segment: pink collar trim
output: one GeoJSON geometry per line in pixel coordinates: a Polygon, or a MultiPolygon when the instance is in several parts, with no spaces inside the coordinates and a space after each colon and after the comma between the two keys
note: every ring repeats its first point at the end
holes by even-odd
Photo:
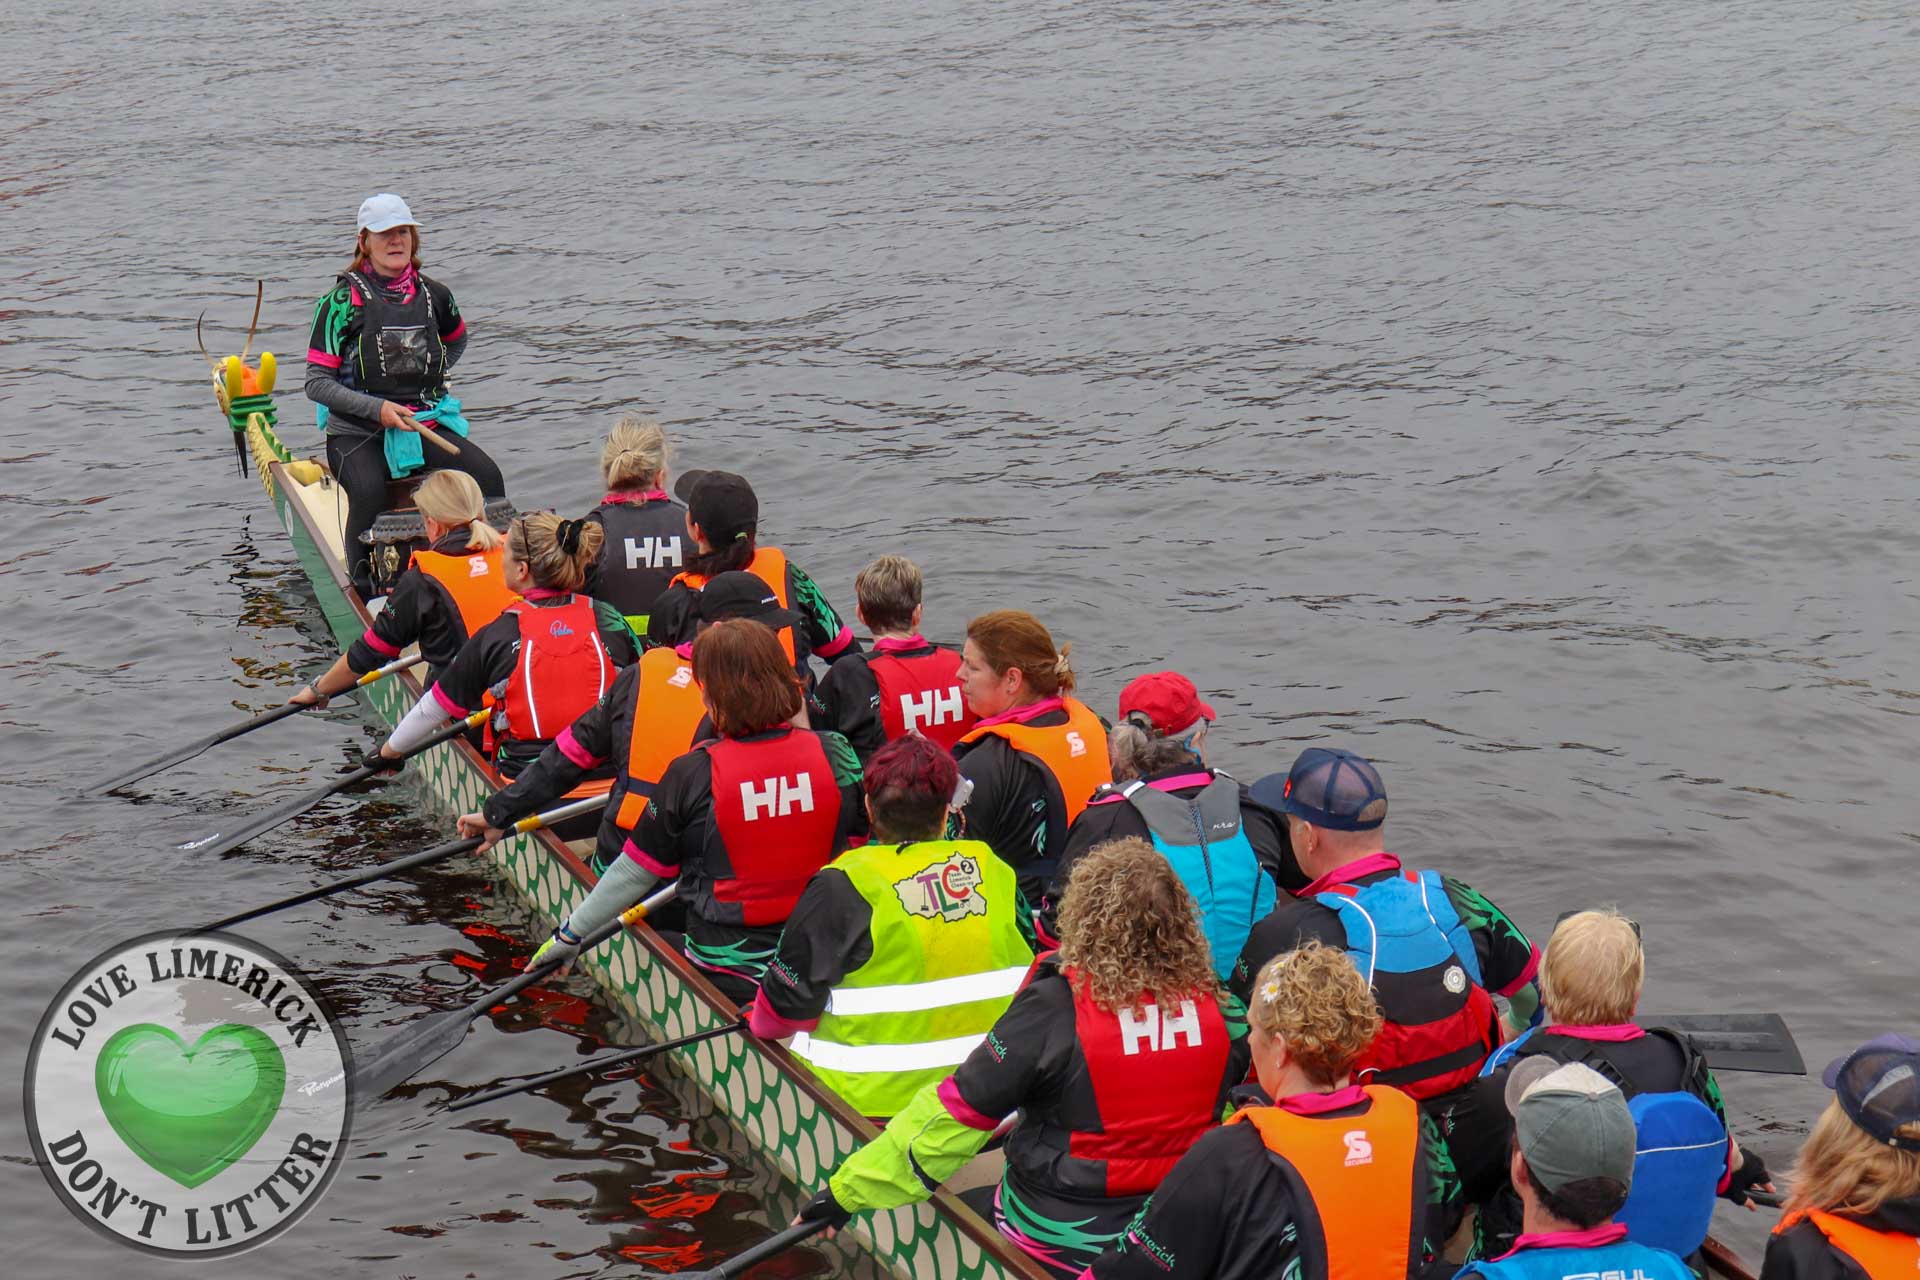
{"type": "Polygon", "coordinates": [[[690,641],[674,646],[674,650],[677,655],[683,659],[690,662],[693,649],[693,642],[690,641]]]}
{"type": "Polygon", "coordinates": [[[976,722],[975,728],[991,726],[1011,722],[1024,723],[1048,712],[1063,709],[1064,705],[1062,698],[1056,695],[1024,706],[1014,708],[994,716],[983,718],[976,722]]]}
{"type": "Polygon", "coordinates": [[[609,491],[601,500],[601,504],[640,504],[653,501],[667,500],[669,496],[665,491],[657,489],[639,490],[609,491]]]}
{"type": "Polygon", "coordinates": [[[1642,1038],[1647,1034],[1644,1028],[1632,1023],[1600,1026],[1572,1026],[1553,1024],[1543,1027],[1542,1035],[1557,1035],[1590,1041],[1609,1042],[1627,1042],[1642,1038]]]}
{"type": "Polygon", "coordinates": [[[573,593],[554,589],[541,588],[537,587],[532,587],[523,594],[523,599],[530,601],[538,601],[567,596],[573,593]]]}
{"type": "Polygon", "coordinates": [[[1147,785],[1157,790],[1170,791],[1188,787],[1209,785],[1213,780],[1213,775],[1205,770],[1175,775],[1150,781],[1147,785]]]}
{"type": "Polygon", "coordinates": [[[1589,1248],[1615,1243],[1625,1239],[1629,1230],[1624,1223],[1608,1223],[1591,1229],[1523,1234],[1516,1239],[1513,1248],[1499,1258],[1509,1257],[1525,1249],[1576,1248],[1589,1248]]]}
{"type": "Polygon", "coordinates": [[[1335,869],[1319,877],[1299,893],[1299,897],[1309,897],[1382,871],[1398,870],[1401,866],[1400,860],[1390,853],[1377,852],[1335,869]]]}
{"type": "Polygon", "coordinates": [[[874,651],[879,652],[894,652],[929,647],[923,637],[916,633],[907,637],[879,637],[874,640],[874,651]]]}
{"type": "Polygon", "coordinates": [[[1351,1084],[1345,1087],[1328,1092],[1311,1092],[1295,1094],[1279,1100],[1276,1105],[1282,1109],[1294,1114],[1310,1116],[1349,1108],[1367,1102],[1367,1097],[1362,1086],[1351,1084]]]}

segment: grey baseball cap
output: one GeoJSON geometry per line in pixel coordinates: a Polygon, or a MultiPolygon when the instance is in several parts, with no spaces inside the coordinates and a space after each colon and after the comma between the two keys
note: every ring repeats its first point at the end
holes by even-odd
{"type": "Polygon", "coordinates": [[[1578,1180],[1603,1177],[1615,1180],[1625,1188],[1631,1185],[1636,1148],[1636,1131],[1622,1090],[1585,1064],[1560,1064],[1544,1054],[1525,1057],[1510,1070],[1505,1089],[1506,1106],[1514,1118],[1517,1144],[1536,1181],[1553,1193],[1578,1180]]]}

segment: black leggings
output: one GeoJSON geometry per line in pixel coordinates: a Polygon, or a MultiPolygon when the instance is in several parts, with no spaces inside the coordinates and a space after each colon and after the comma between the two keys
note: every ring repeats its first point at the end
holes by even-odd
{"type": "MultiPolygon", "coordinates": [[[[327,461],[337,483],[343,488],[348,502],[343,544],[354,583],[364,596],[371,586],[366,547],[358,540],[385,508],[388,476],[382,437],[329,434],[326,438],[327,461]]],[[[504,478],[497,464],[473,441],[454,437],[461,453],[451,456],[423,442],[426,465],[422,472],[438,469],[458,469],[472,476],[488,499],[505,497],[504,478]]]]}

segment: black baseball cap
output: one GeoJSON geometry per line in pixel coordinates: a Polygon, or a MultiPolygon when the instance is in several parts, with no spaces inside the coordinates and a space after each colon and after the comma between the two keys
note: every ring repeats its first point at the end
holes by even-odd
{"type": "Polygon", "coordinates": [[[1920,1122],[1920,1042],[1894,1033],[1878,1037],[1830,1063],[1823,1073],[1823,1082],[1834,1091],[1843,1110],[1861,1129],[1882,1143],[1907,1151],[1920,1151],[1920,1140],[1897,1133],[1901,1127],[1920,1122]]]}
{"type": "Polygon", "coordinates": [[[746,478],[734,473],[716,470],[692,470],[679,475],[673,491],[687,505],[689,518],[700,527],[710,545],[719,548],[757,530],[758,499],[746,478]]]}
{"type": "Polygon", "coordinates": [[[1371,830],[1382,826],[1385,814],[1369,822],[1359,817],[1372,803],[1386,801],[1387,795],[1378,771],[1365,758],[1345,749],[1312,747],[1300,753],[1275,796],[1270,779],[1263,779],[1252,788],[1253,798],[1264,806],[1294,815],[1317,827],[1340,831],[1371,830]]]}
{"type": "Polygon", "coordinates": [[[698,594],[696,608],[700,622],[711,623],[734,618],[751,618],[776,631],[799,622],[801,615],[781,607],[772,589],[758,575],[745,571],[729,571],[714,576],[698,594]]]}

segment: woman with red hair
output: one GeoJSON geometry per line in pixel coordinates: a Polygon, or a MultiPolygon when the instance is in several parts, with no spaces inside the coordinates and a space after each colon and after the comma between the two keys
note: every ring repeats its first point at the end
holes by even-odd
{"type": "Polygon", "coordinates": [[[867,762],[862,787],[875,842],[849,851],[813,876],[789,919],[750,1012],[753,1032],[764,1038],[792,1037],[789,1049],[863,1114],[880,1120],[893,1116],[925,1085],[943,1080],[981,1042],[1023,981],[1033,960],[1031,924],[1012,871],[982,841],[944,839],[959,770],[944,748],[916,734],[887,743],[867,762]]]}

